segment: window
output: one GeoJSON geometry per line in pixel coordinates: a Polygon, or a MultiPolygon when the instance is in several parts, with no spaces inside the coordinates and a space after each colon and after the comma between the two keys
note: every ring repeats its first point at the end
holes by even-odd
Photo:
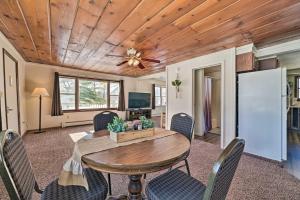
{"type": "Polygon", "coordinates": [[[107,108],[107,82],[90,80],[80,80],[79,78],[79,109],[90,109],[107,108]]]}
{"type": "Polygon", "coordinates": [[[296,95],[294,95],[298,100],[299,102],[300,98],[300,76],[296,76],[295,79],[295,84],[294,88],[295,88],[294,94],[296,95]]]}
{"type": "Polygon", "coordinates": [[[158,106],[165,106],[166,104],[166,88],[164,87],[159,86],[155,86],[155,105],[158,106]]]}
{"type": "Polygon", "coordinates": [[[161,88],[157,86],[155,86],[155,105],[157,106],[161,106],[161,88]]]}
{"type": "Polygon", "coordinates": [[[64,77],[59,79],[60,89],[60,96],[61,100],[62,110],[75,110],[75,99],[76,95],[75,90],[75,79],[71,78],[66,78],[64,77]]]}
{"type": "Polygon", "coordinates": [[[119,86],[120,86],[118,82],[111,82],[110,85],[110,108],[116,108],[118,107],[119,99],[119,94],[120,90],[119,86]]]}
{"type": "Polygon", "coordinates": [[[101,80],[84,78],[76,77],[60,76],[60,92],[62,108],[65,111],[71,111],[92,110],[111,109],[115,109],[118,107],[119,95],[119,82],[106,80],[101,80]]]}
{"type": "Polygon", "coordinates": [[[161,89],[161,102],[163,103],[161,103],[164,107],[166,104],[166,89],[167,88],[163,87],[161,89]]]}

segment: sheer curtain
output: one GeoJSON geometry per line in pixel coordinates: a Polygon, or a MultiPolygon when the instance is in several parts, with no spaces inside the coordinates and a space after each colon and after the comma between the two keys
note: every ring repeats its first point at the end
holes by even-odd
{"type": "Polygon", "coordinates": [[[212,79],[209,77],[205,77],[204,80],[204,93],[203,98],[204,106],[203,110],[204,116],[204,133],[208,133],[208,131],[210,131],[212,127],[211,114],[211,95],[212,83],[212,79]]]}

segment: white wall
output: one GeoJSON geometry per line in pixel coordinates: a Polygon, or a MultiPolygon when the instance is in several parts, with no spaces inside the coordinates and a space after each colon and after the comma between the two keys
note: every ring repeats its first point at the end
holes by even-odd
{"type": "Polygon", "coordinates": [[[283,67],[287,68],[287,70],[299,69],[300,67],[300,51],[298,51],[294,52],[285,54],[281,54],[276,57],[279,59],[280,66],[283,67]]]}
{"type": "MultiPolygon", "coordinates": [[[[158,85],[161,86],[166,86],[166,82],[161,80],[152,79],[148,79],[138,78],[136,84],[136,91],[139,92],[143,92],[152,93],[152,84],[158,85]]],[[[152,111],[152,116],[160,116],[161,112],[165,112],[166,110],[166,106],[155,106],[157,107],[153,110],[152,111]]]]}
{"type": "MultiPolygon", "coordinates": [[[[21,130],[21,134],[25,133],[27,129],[26,124],[26,116],[25,95],[24,91],[25,83],[25,61],[12,45],[10,43],[4,35],[0,32],[0,54],[1,52],[0,59],[0,93],[4,94],[4,87],[3,66],[3,48],[9,52],[18,62],[19,83],[19,87],[20,107],[20,118],[21,130]]],[[[3,94],[0,98],[1,98],[1,102],[2,126],[4,128],[6,128],[5,115],[5,107],[4,98],[3,94]]]]}
{"type": "MultiPolygon", "coordinates": [[[[35,87],[43,87],[47,89],[51,97],[43,97],[42,114],[42,128],[59,127],[63,121],[71,121],[92,120],[95,114],[99,113],[99,111],[75,112],[64,113],[64,116],[51,116],[51,111],[54,76],[54,72],[58,72],[65,75],[84,76],[94,78],[114,80],[124,80],[125,106],[128,107],[128,92],[142,92],[151,93],[152,91],[151,85],[154,83],[157,84],[162,84],[161,82],[157,81],[126,77],[92,72],[66,68],[64,68],[57,66],[46,65],[34,63],[26,63],[26,106],[28,110],[27,115],[27,126],[29,130],[37,129],[38,125],[38,108],[39,110],[38,98],[30,96],[32,92],[35,87]]],[[[117,112],[121,117],[125,118],[125,112],[117,112]]],[[[153,113],[159,112],[159,108],[154,110],[153,109],[153,113]]]]}
{"type": "Polygon", "coordinates": [[[204,68],[210,66],[221,65],[222,83],[223,83],[222,100],[224,103],[222,106],[223,115],[221,125],[223,127],[223,131],[221,139],[221,147],[224,148],[235,138],[236,124],[235,116],[236,114],[236,102],[235,97],[236,91],[236,82],[235,63],[236,49],[232,48],[226,50],[195,58],[185,61],[167,66],[167,86],[168,90],[167,117],[167,127],[169,127],[171,118],[173,114],[180,112],[184,112],[192,116],[193,114],[193,73],[195,69],[200,68],[204,68]],[[179,69],[179,77],[182,81],[182,85],[180,87],[180,97],[176,99],[175,88],[170,84],[176,77],[176,69],[179,69]]]}
{"type": "MultiPolygon", "coordinates": [[[[52,95],[53,91],[54,76],[54,72],[58,72],[62,74],[80,76],[84,76],[94,78],[114,80],[124,80],[125,104],[127,107],[128,103],[128,92],[136,90],[135,85],[135,78],[124,77],[112,75],[98,73],[71,69],[54,66],[32,63],[26,63],[26,106],[28,110],[27,115],[27,122],[28,130],[32,130],[38,128],[38,108],[39,110],[38,98],[30,96],[32,92],[35,87],[43,87],[47,89],[51,97],[43,97],[42,114],[42,128],[55,127],[61,126],[62,121],[73,121],[88,120],[92,120],[95,114],[99,113],[99,111],[75,112],[66,113],[62,116],[51,116],[52,95]]],[[[119,115],[124,118],[125,116],[125,112],[118,112],[119,115]]]]}

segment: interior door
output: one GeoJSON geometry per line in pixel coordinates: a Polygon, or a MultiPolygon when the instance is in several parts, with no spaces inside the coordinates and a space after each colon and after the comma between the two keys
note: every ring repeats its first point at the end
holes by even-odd
{"type": "Polygon", "coordinates": [[[286,121],[286,115],[282,113],[284,108],[286,111],[286,105],[283,105],[283,98],[285,98],[282,84],[282,73],[281,68],[277,69],[240,74],[239,76],[238,93],[239,94],[238,98],[239,106],[238,104],[239,137],[245,139],[246,144],[245,147],[245,152],[275,160],[281,161],[285,158],[283,145],[286,145],[286,139],[284,142],[284,138],[286,135],[286,130],[284,133],[283,121],[286,121]]]}
{"type": "Polygon", "coordinates": [[[17,60],[12,57],[8,52],[4,50],[3,52],[3,56],[4,60],[3,59],[4,66],[3,64],[4,70],[3,68],[4,76],[4,87],[5,105],[6,125],[6,129],[12,129],[20,133],[20,125],[19,112],[19,108],[18,79],[18,65],[17,60]]]}

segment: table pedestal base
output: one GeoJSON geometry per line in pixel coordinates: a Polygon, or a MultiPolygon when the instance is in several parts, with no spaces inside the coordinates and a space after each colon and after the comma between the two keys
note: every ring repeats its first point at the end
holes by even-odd
{"type": "Polygon", "coordinates": [[[111,196],[106,199],[108,200],[128,200],[128,196],[126,195],[121,195],[119,196],[111,196]]]}
{"type": "Polygon", "coordinates": [[[129,199],[132,200],[141,200],[142,198],[142,188],[143,190],[141,179],[142,175],[130,175],[129,177],[130,181],[128,187],[129,195],[129,199]]]}
{"type": "Polygon", "coordinates": [[[129,175],[129,179],[130,179],[128,187],[128,196],[126,195],[121,195],[117,197],[109,197],[108,200],[144,200],[146,199],[144,195],[142,193],[143,188],[141,180],[142,175],[129,175]]]}

